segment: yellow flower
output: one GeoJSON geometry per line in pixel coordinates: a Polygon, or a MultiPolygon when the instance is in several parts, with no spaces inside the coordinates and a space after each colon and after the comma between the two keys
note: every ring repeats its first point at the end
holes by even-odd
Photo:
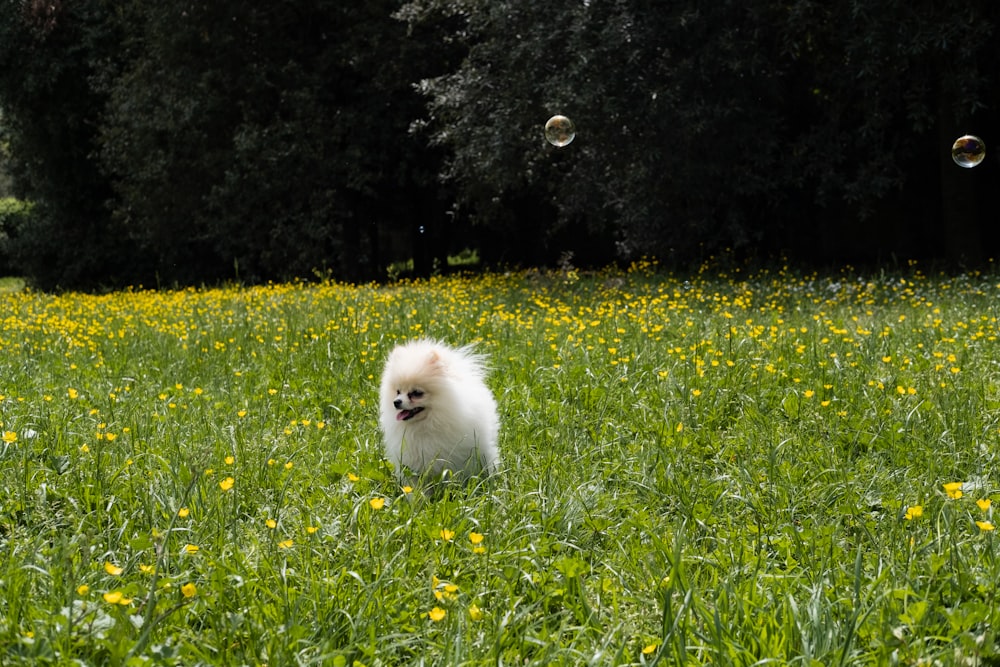
{"type": "Polygon", "coordinates": [[[77,390],[73,388],[68,388],[68,396],[70,399],[74,399],[78,398],[79,394],[77,390]]]}
{"type": "Polygon", "coordinates": [[[477,605],[473,603],[468,608],[468,612],[470,617],[473,621],[477,621],[483,619],[483,612],[477,605]]]}
{"type": "Polygon", "coordinates": [[[277,522],[273,519],[270,518],[265,521],[266,526],[270,529],[275,529],[277,525],[277,522]]]}
{"type": "Polygon", "coordinates": [[[219,487],[224,491],[228,491],[233,488],[235,481],[233,477],[228,477],[223,480],[219,482],[219,487]]]}
{"type": "Polygon", "coordinates": [[[923,507],[920,505],[916,505],[907,508],[904,519],[909,520],[922,516],[923,512],[923,507]]]}
{"type": "Polygon", "coordinates": [[[995,526],[991,522],[987,521],[975,521],[976,525],[980,528],[981,531],[991,531],[995,530],[995,526]]]}
{"type": "Polygon", "coordinates": [[[657,644],[650,644],[643,647],[642,652],[645,655],[649,655],[655,652],[658,647],[657,644]]]}
{"type": "Polygon", "coordinates": [[[104,562],[104,569],[106,573],[112,576],[120,576],[123,572],[123,568],[117,566],[110,562],[104,562]]]}
{"type": "Polygon", "coordinates": [[[129,605],[133,599],[124,597],[121,591],[110,591],[103,594],[103,599],[110,604],[118,604],[124,606],[129,605]]]}
{"type": "Polygon", "coordinates": [[[440,538],[446,541],[451,541],[455,535],[454,531],[444,528],[442,528],[440,532],[440,538]]]}
{"type": "Polygon", "coordinates": [[[226,456],[224,460],[227,465],[232,465],[235,461],[234,457],[230,455],[231,456],[226,456]]]}
{"type": "Polygon", "coordinates": [[[406,494],[412,493],[413,489],[412,487],[407,485],[408,486],[403,486],[402,489],[403,493],[406,494]]]}
{"type": "Polygon", "coordinates": [[[446,611],[436,606],[428,613],[428,617],[434,622],[438,622],[444,619],[446,615],[446,611]]]}
{"type": "Polygon", "coordinates": [[[183,507],[178,510],[177,516],[181,518],[185,518],[190,515],[189,514],[189,510],[187,507],[183,507]]]}
{"type": "Polygon", "coordinates": [[[987,498],[981,499],[976,501],[977,506],[984,512],[989,510],[991,506],[991,499],[987,498]]]}
{"type": "Polygon", "coordinates": [[[83,453],[88,453],[89,451],[89,446],[86,444],[84,444],[79,447],[79,451],[83,453]]]}
{"type": "Polygon", "coordinates": [[[278,543],[278,547],[281,549],[287,549],[291,548],[294,544],[294,540],[290,539],[285,540],[278,543]]]}
{"type": "Polygon", "coordinates": [[[3,442],[12,443],[16,442],[17,438],[17,433],[10,431],[4,431],[2,437],[3,442]]]}
{"type": "Polygon", "coordinates": [[[76,590],[77,595],[81,596],[85,596],[90,590],[88,585],[84,584],[79,586],[76,590]]]}
{"type": "Polygon", "coordinates": [[[469,532],[469,538],[470,542],[474,545],[480,544],[484,539],[484,535],[479,533],[473,532],[469,532]]]}
{"type": "Polygon", "coordinates": [[[199,546],[192,544],[186,544],[184,548],[185,553],[190,554],[196,554],[200,550],[199,546]]]}
{"type": "Polygon", "coordinates": [[[360,478],[357,475],[353,473],[348,473],[347,477],[348,477],[349,481],[353,482],[357,482],[360,478]]]}
{"type": "Polygon", "coordinates": [[[311,526],[306,526],[306,532],[311,535],[312,534],[316,533],[318,531],[318,527],[309,525],[311,526]]]}
{"type": "Polygon", "coordinates": [[[245,417],[247,415],[247,411],[245,410],[240,410],[237,412],[237,416],[241,418],[245,417]]]}
{"type": "Polygon", "coordinates": [[[284,466],[286,470],[290,470],[293,466],[293,462],[291,461],[289,461],[285,463],[284,466]]]}
{"type": "Polygon", "coordinates": [[[197,591],[195,584],[188,582],[181,587],[181,591],[182,595],[186,598],[191,598],[196,595],[197,591]]]}
{"type": "Polygon", "coordinates": [[[943,484],[943,488],[948,496],[953,499],[959,499],[964,495],[961,489],[963,482],[951,482],[943,484]]]}
{"type": "Polygon", "coordinates": [[[378,497],[370,499],[369,503],[372,509],[377,511],[383,509],[385,505],[385,499],[381,497],[378,497]]]}
{"type": "Polygon", "coordinates": [[[143,564],[139,564],[139,569],[143,574],[152,575],[155,571],[155,566],[151,565],[143,564]]]}

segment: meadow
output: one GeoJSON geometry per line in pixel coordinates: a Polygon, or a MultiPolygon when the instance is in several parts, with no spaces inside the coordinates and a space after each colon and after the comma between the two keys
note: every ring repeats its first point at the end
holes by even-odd
{"type": "Polygon", "coordinates": [[[1000,496],[996,459],[1000,439],[999,276],[991,273],[925,274],[916,264],[893,274],[844,271],[823,275],[711,265],[683,277],[642,261],[625,270],[498,273],[372,285],[312,284],[54,295],[14,288],[0,294],[0,664],[55,665],[760,665],[983,665],[1000,663],[1000,577],[991,501],[1000,496]],[[428,501],[419,489],[400,488],[382,454],[377,421],[377,386],[382,362],[394,343],[422,335],[477,346],[490,356],[501,419],[502,474],[428,501]]]}

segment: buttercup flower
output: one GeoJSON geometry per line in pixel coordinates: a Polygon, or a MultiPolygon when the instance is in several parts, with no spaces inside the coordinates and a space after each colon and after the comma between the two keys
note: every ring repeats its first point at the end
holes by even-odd
{"type": "Polygon", "coordinates": [[[976,525],[981,529],[979,530],[986,532],[995,530],[995,526],[991,522],[987,521],[975,521],[976,525]]]}
{"type": "Polygon", "coordinates": [[[103,599],[110,604],[116,604],[126,606],[132,602],[132,598],[126,598],[121,591],[111,591],[103,594],[103,599]]]}
{"type": "Polygon", "coordinates": [[[375,497],[377,498],[372,498],[369,502],[370,507],[374,510],[380,510],[384,508],[385,504],[385,499],[381,497],[375,497]]]}
{"type": "Polygon", "coordinates": [[[923,507],[920,505],[915,505],[907,508],[904,518],[907,520],[911,520],[918,517],[922,516],[923,512],[923,507]]]}
{"type": "Polygon", "coordinates": [[[117,566],[110,562],[104,562],[104,569],[106,573],[112,576],[120,576],[123,572],[123,568],[117,566]]]}
{"type": "Polygon", "coordinates": [[[446,611],[436,606],[428,613],[428,617],[434,622],[438,622],[444,619],[446,615],[446,611]]]}
{"type": "Polygon", "coordinates": [[[198,591],[194,583],[188,582],[181,587],[181,591],[182,595],[186,598],[191,598],[195,596],[198,591]]]}
{"type": "Polygon", "coordinates": [[[219,482],[219,487],[224,491],[228,491],[232,489],[234,485],[235,481],[233,477],[228,477],[223,480],[219,482]]]}
{"type": "Polygon", "coordinates": [[[983,499],[980,499],[976,501],[978,507],[984,512],[989,510],[991,506],[991,499],[987,498],[983,499]]]}
{"type": "Polygon", "coordinates": [[[951,482],[943,484],[944,489],[949,498],[958,499],[962,497],[963,493],[961,489],[963,484],[962,482],[951,482]]]}
{"type": "Polygon", "coordinates": [[[451,541],[455,535],[454,531],[444,528],[442,528],[440,532],[440,538],[446,541],[451,541]]]}

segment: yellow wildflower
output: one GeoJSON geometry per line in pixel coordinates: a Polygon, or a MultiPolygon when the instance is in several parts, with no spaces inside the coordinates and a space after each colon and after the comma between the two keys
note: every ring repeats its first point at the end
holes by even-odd
{"type": "Polygon", "coordinates": [[[953,499],[958,499],[962,497],[963,493],[961,489],[963,484],[962,482],[952,482],[943,484],[943,488],[948,496],[953,499]]]}

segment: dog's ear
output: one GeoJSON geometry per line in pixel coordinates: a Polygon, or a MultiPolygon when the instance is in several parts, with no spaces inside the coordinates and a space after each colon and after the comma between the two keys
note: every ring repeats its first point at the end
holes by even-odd
{"type": "Polygon", "coordinates": [[[446,366],[444,361],[441,356],[440,351],[436,349],[432,349],[429,353],[427,359],[427,368],[435,374],[443,374],[446,370],[446,366]]]}

